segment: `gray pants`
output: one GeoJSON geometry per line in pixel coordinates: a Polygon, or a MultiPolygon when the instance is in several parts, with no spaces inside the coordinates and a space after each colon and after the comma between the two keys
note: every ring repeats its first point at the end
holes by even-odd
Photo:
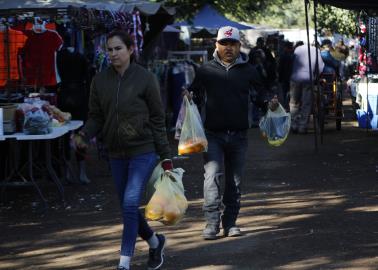
{"type": "Polygon", "coordinates": [[[241,196],[240,185],[244,167],[246,153],[248,145],[247,135],[247,131],[230,132],[229,131],[221,132],[213,132],[207,131],[206,134],[208,141],[208,152],[204,153],[204,157],[205,163],[204,167],[205,171],[204,188],[204,203],[203,208],[207,224],[215,227],[219,227],[221,219],[223,228],[228,228],[234,226],[240,209],[240,200],[241,196]],[[221,193],[221,179],[220,177],[223,164],[225,173],[225,181],[223,197],[221,193]],[[224,206],[223,214],[221,218],[222,210],[222,202],[224,206]]]}
{"type": "Polygon", "coordinates": [[[291,82],[290,89],[290,101],[291,125],[292,129],[306,129],[308,124],[309,118],[312,108],[312,88],[310,83],[305,83],[291,82]]]}

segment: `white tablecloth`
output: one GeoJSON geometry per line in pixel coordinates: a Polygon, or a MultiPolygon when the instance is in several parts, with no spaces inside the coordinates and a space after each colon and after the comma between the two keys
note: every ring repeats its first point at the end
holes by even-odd
{"type": "Polygon", "coordinates": [[[83,121],[77,120],[73,120],[60,127],[54,127],[52,128],[52,132],[48,134],[38,135],[27,135],[23,133],[16,133],[9,135],[4,135],[0,136],[0,140],[10,139],[23,140],[46,140],[58,138],[71,131],[75,130],[79,128],[83,125],[83,121]]]}
{"type": "MultiPolygon", "coordinates": [[[[359,105],[362,110],[367,112],[368,108],[368,101],[367,103],[368,97],[367,99],[368,95],[370,100],[371,95],[372,96],[378,97],[378,83],[358,83],[356,89],[356,101],[359,105]]],[[[375,101],[373,105],[371,100],[370,102],[370,106],[376,106],[377,103],[375,99],[375,101]]]]}

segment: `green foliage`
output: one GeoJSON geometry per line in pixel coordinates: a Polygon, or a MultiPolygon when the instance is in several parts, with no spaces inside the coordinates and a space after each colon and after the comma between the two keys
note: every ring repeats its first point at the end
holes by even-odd
{"type": "Polygon", "coordinates": [[[213,6],[222,13],[232,17],[241,21],[251,21],[249,20],[262,12],[268,11],[268,8],[273,5],[280,5],[289,3],[293,0],[254,0],[256,1],[248,0],[213,0],[209,1],[201,0],[168,0],[164,1],[167,5],[176,6],[177,12],[177,19],[187,19],[194,15],[197,11],[205,5],[209,4],[213,6]]]}
{"type": "Polygon", "coordinates": [[[338,33],[348,35],[352,35],[356,33],[356,21],[357,15],[356,11],[351,11],[333,7],[326,5],[319,5],[317,10],[318,24],[318,28],[322,31],[329,31],[333,33],[338,33]]]}
{"type": "Polygon", "coordinates": [[[269,1],[264,1],[265,7],[261,9],[257,9],[251,12],[245,14],[248,21],[255,24],[269,25],[273,27],[280,28],[292,28],[303,27],[305,24],[304,3],[303,0],[271,0],[269,1]]]}
{"type": "Polygon", "coordinates": [[[220,12],[229,18],[235,20],[248,22],[256,24],[264,24],[276,27],[289,28],[303,26],[305,21],[304,16],[304,7],[303,0],[237,0],[214,0],[210,1],[200,0],[166,0],[165,3],[176,7],[177,11],[176,16],[178,20],[185,20],[189,19],[199,10],[205,5],[209,4],[213,6],[220,12]]]}
{"type": "MultiPolygon", "coordinates": [[[[238,21],[243,21],[255,24],[268,25],[277,28],[305,28],[305,15],[304,0],[214,0],[209,1],[201,0],[166,0],[165,3],[176,7],[177,11],[177,19],[189,19],[206,4],[211,4],[220,12],[230,19],[238,21]]],[[[329,6],[319,5],[317,10],[318,18],[318,28],[325,29],[344,34],[353,34],[355,31],[355,24],[356,12],[341,9],[329,6]]],[[[310,1],[309,14],[310,18],[310,27],[313,26],[312,20],[313,16],[313,1],[310,1]]]]}

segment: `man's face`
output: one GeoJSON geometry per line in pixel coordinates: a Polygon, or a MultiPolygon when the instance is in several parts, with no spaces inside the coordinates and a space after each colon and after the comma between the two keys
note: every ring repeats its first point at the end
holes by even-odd
{"type": "Polygon", "coordinates": [[[233,63],[239,55],[240,53],[240,47],[241,45],[239,41],[231,40],[221,40],[216,42],[216,46],[220,60],[225,63],[233,63]]]}

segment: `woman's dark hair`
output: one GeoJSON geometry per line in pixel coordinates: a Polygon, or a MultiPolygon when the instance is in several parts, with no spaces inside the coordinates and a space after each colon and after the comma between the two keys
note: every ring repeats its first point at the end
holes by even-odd
{"type": "Polygon", "coordinates": [[[129,50],[133,45],[134,43],[131,37],[126,31],[117,29],[118,30],[114,30],[107,34],[107,35],[106,39],[109,40],[110,38],[117,37],[121,39],[122,41],[126,46],[129,50]]]}

